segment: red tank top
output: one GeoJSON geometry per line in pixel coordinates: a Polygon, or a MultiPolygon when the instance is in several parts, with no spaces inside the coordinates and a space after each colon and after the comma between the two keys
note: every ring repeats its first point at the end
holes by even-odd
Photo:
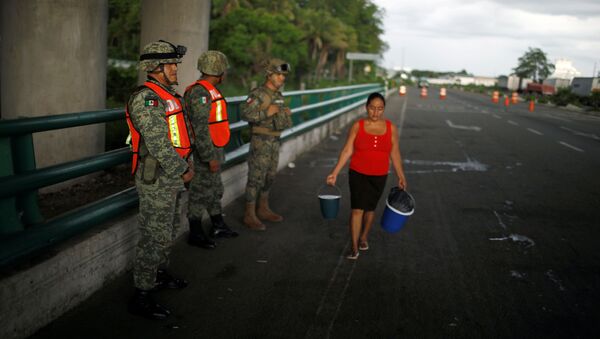
{"type": "Polygon", "coordinates": [[[375,135],[367,133],[364,128],[364,119],[359,121],[359,129],[353,144],[354,148],[350,163],[350,169],[365,175],[387,175],[389,170],[389,158],[392,147],[391,134],[391,122],[386,119],[386,132],[382,135],[375,135]]]}

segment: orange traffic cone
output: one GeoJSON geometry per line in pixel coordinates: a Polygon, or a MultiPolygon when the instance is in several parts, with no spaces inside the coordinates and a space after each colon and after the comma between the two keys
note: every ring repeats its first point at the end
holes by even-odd
{"type": "Polygon", "coordinates": [[[518,94],[517,92],[513,92],[512,94],[511,101],[512,104],[517,104],[518,102],[518,94]]]}
{"type": "Polygon", "coordinates": [[[507,95],[506,96],[505,94],[504,99],[505,97],[504,104],[507,108],[509,105],[509,99],[507,95]]]}
{"type": "Polygon", "coordinates": [[[492,102],[494,103],[498,103],[499,101],[499,92],[497,91],[493,91],[492,98],[492,102]]]}
{"type": "Polygon", "coordinates": [[[427,96],[427,89],[426,87],[422,87],[420,93],[420,97],[422,98],[426,98],[427,96]]]}
{"type": "Polygon", "coordinates": [[[530,100],[529,105],[529,110],[530,112],[534,112],[535,107],[535,103],[534,100],[530,100]]]}
{"type": "Polygon", "coordinates": [[[440,99],[443,100],[446,98],[446,90],[443,86],[440,90],[440,99]]]}
{"type": "Polygon", "coordinates": [[[400,86],[399,89],[399,94],[400,96],[404,96],[406,93],[406,86],[400,86]]]}

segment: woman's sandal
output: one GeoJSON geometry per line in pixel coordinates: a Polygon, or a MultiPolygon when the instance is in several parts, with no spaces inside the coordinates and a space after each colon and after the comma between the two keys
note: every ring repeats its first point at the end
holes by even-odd
{"type": "Polygon", "coordinates": [[[369,249],[369,246],[367,241],[361,241],[359,244],[359,250],[365,251],[369,249]]]}
{"type": "Polygon", "coordinates": [[[352,260],[356,260],[359,256],[359,252],[357,251],[356,253],[352,253],[352,252],[346,256],[346,258],[352,260]]]}

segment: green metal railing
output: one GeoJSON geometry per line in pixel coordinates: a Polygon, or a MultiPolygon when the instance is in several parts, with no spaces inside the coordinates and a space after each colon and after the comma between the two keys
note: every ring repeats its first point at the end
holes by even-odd
{"type": "MultiPolygon", "coordinates": [[[[107,110],[65,114],[61,115],[0,121],[0,178],[0,267],[8,264],[23,256],[42,250],[53,244],[89,229],[136,207],[138,199],[133,187],[59,216],[47,221],[39,211],[37,195],[38,189],[130,162],[131,154],[127,147],[74,161],[38,169],[35,164],[33,133],[107,122],[124,119],[124,109],[107,110]]],[[[348,111],[363,104],[368,94],[377,91],[382,92],[385,88],[380,84],[366,84],[313,90],[283,92],[287,105],[292,109],[293,127],[282,134],[283,140],[299,135],[348,111]]],[[[227,168],[245,161],[248,150],[248,124],[240,119],[240,105],[247,97],[227,97],[231,132],[231,140],[226,149],[226,161],[223,167],[227,168]]]]}

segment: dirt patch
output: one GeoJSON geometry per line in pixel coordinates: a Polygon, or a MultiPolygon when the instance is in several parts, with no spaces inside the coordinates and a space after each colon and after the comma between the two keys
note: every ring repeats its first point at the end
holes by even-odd
{"type": "Polygon", "coordinates": [[[47,219],[49,219],[88,204],[122,191],[135,185],[133,176],[130,174],[129,165],[122,165],[103,171],[98,175],[90,179],[59,190],[54,192],[39,194],[39,205],[42,215],[47,219]]]}

